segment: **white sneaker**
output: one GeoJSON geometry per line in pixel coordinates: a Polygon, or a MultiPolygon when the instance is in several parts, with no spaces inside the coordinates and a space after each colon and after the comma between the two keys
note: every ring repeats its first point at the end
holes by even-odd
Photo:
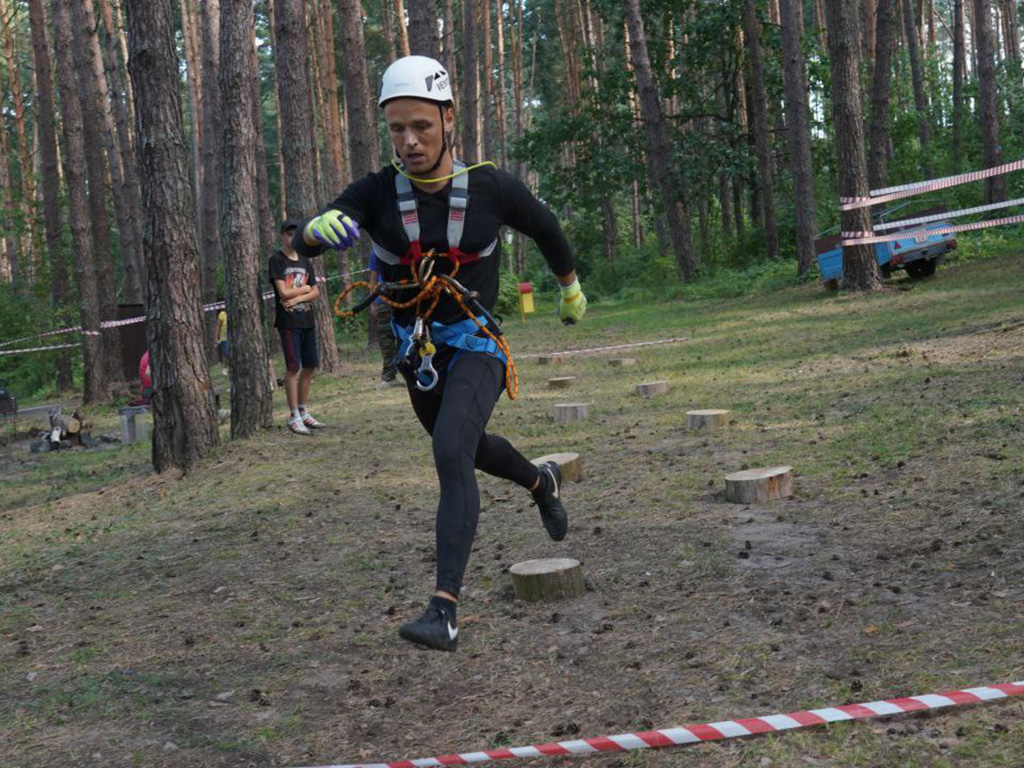
{"type": "Polygon", "coordinates": [[[289,419],[288,423],[288,427],[293,433],[304,435],[310,435],[311,433],[301,419],[289,419]]]}
{"type": "Polygon", "coordinates": [[[318,421],[307,412],[302,418],[302,422],[308,429],[322,429],[326,427],[326,425],[318,421]]]}

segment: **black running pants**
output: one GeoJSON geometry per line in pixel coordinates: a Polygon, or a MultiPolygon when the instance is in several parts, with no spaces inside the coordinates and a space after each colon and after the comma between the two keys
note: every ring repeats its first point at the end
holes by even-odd
{"type": "Polygon", "coordinates": [[[504,385],[504,369],[501,361],[487,354],[463,351],[433,391],[422,392],[408,379],[411,402],[417,417],[432,437],[433,454],[440,485],[440,495],[436,523],[437,573],[436,588],[458,596],[474,539],[479,517],[480,502],[475,469],[512,481],[528,489],[537,481],[540,471],[503,437],[486,433],[485,428],[504,385]]]}

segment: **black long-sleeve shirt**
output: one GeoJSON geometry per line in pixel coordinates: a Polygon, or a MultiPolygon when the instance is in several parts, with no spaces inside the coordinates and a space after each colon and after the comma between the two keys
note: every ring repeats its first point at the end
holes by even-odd
{"type": "MultiPolygon", "coordinates": [[[[490,311],[497,301],[502,242],[498,236],[501,226],[507,225],[533,239],[556,276],[563,276],[575,269],[572,251],[557,220],[550,210],[536,199],[523,183],[505,171],[487,166],[469,171],[469,199],[460,251],[477,254],[497,239],[498,245],[490,256],[460,265],[457,280],[468,289],[478,293],[480,303],[490,311]]],[[[387,167],[352,183],[327,209],[340,210],[357,222],[364,237],[368,235],[393,254],[405,255],[410,246],[398,210],[394,168],[387,167]]],[[[412,184],[418,207],[422,253],[432,250],[441,253],[448,252],[447,231],[451,182],[444,189],[429,194],[412,184]]],[[[430,319],[447,324],[460,321],[465,317],[458,305],[445,294],[430,319]]],[[[409,266],[390,265],[378,259],[379,272],[385,281],[391,282],[410,278],[409,266]]],[[[298,254],[314,257],[324,252],[322,245],[308,246],[302,236],[304,224],[297,229],[293,243],[298,254]]],[[[395,317],[399,323],[411,324],[415,317],[412,309],[396,310],[395,317]]],[[[441,259],[435,272],[450,273],[452,264],[445,259],[441,259]]],[[[405,300],[413,294],[401,291],[395,298],[405,300]]]]}

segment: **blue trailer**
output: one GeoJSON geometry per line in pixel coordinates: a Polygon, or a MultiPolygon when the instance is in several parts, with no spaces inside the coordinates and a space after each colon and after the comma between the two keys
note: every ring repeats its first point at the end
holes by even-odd
{"type": "MultiPolygon", "coordinates": [[[[905,269],[910,278],[917,279],[932,276],[942,256],[958,247],[955,235],[941,234],[928,235],[920,234],[916,236],[896,239],[888,242],[874,244],[876,259],[884,276],[888,277],[897,269],[905,269]]],[[[819,270],[826,287],[834,287],[842,275],[842,252],[838,236],[819,238],[817,243],[819,270]]],[[[951,226],[950,220],[939,220],[923,225],[910,225],[905,231],[933,230],[951,226]]],[[[877,217],[876,223],[885,222],[886,214],[877,217]]],[[[902,230],[898,229],[890,233],[897,238],[902,230]]],[[[915,218],[929,212],[915,214],[915,218]]]]}

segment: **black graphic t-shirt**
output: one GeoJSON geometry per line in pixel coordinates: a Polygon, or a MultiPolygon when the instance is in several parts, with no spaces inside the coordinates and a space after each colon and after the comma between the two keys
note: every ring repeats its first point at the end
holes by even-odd
{"type": "Polygon", "coordinates": [[[314,316],[311,302],[301,302],[288,309],[284,306],[282,298],[277,291],[276,280],[283,280],[287,288],[297,288],[305,285],[316,286],[316,279],[312,264],[309,258],[301,256],[291,259],[279,250],[270,258],[268,271],[269,279],[275,290],[275,302],[276,308],[275,327],[281,329],[308,328],[314,327],[314,316]]]}
{"type": "MultiPolygon", "coordinates": [[[[550,210],[537,199],[522,182],[503,170],[483,166],[469,173],[469,200],[460,250],[477,254],[497,239],[499,243],[491,255],[461,266],[457,280],[470,290],[478,292],[480,302],[490,310],[496,304],[501,260],[500,227],[507,225],[533,239],[553,272],[559,276],[568,274],[575,267],[572,252],[557,220],[550,210]]],[[[392,253],[402,255],[408,250],[409,244],[399,213],[394,181],[396,172],[391,166],[353,182],[329,207],[343,211],[357,222],[363,232],[392,253]]],[[[426,192],[413,185],[421,228],[421,245],[424,253],[432,249],[448,252],[447,232],[451,183],[434,193],[426,192]]],[[[453,299],[444,294],[430,319],[444,323],[458,322],[466,317],[453,299]]],[[[410,278],[408,266],[390,265],[378,260],[378,271],[384,280],[393,281],[410,278]]],[[[316,256],[323,252],[323,246],[308,246],[303,239],[301,226],[292,242],[296,251],[306,256],[316,256]]],[[[395,310],[395,320],[409,325],[416,315],[413,309],[395,310]]],[[[452,265],[445,260],[438,264],[437,272],[449,274],[452,265]]]]}

